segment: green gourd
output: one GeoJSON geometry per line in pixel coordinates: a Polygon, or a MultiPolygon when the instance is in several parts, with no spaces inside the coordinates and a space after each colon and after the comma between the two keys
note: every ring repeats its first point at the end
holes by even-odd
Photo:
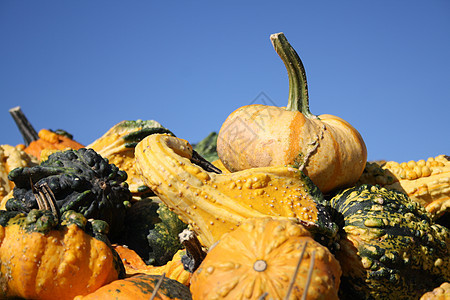
{"type": "Polygon", "coordinates": [[[343,273],[341,280],[340,295],[341,299],[417,299],[425,292],[446,281],[450,280],[450,231],[445,227],[434,223],[429,215],[421,205],[410,200],[405,194],[377,186],[366,184],[344,190],[331,199],[330,205],[334,210],[333,217],[341,230],[340,248],[336,253],[336,258],[340,261],[343,273]]]}
{"type": "Polygon", "coordinates": [[[122,234],[126,211],[124,203],[130,201],[131,195],[126,182],[127,177],[126,173],[91,149],[82,148],[78,150],[69,150],[53,153],[47,159],[36,166],[17,168],[9,173],[8,177],[15,185],[13,192],[13,198],[8,200],[6,204],[6,210],[13,211],[28,212],[33,209],[38,209],[38,204],[35,196],[37,187],[45,185],[49,186],[49,192],[55,197],[57,206],[61,215],[68,210],[73,210],[82,214],[88,219],[96,219],[108,222],[109,228],[108,238],[113,242],[122,234]]]}
{"type": "Polygon", "coordinates": [[[183,247],[179,240],[178,234],[187,228],[187,224],[183,223],[175,213],[169,210],[167,206],[156,197],[151,198],[144,198],[134,203],[128,208],[125,221],[125,231],[123,243],[133,250],[149,265],[160,266],[164,265],[173,258],[174,254],[183,247]]]}

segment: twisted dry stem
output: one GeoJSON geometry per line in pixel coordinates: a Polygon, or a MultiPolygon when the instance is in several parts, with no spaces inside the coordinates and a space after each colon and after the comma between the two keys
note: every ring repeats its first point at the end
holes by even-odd
{"type": "Polygon", "coordinates": [[[60,219],[60,213],[58,208],[57,207],[56,200],[54,194],[46,182],[43,183],[38,185],[34,185],[31,181],[31,177],[30,179],[30,183],[31,187],[39,208],[41,210],[50,210],[57,219],[59,223],[60,219]]]}

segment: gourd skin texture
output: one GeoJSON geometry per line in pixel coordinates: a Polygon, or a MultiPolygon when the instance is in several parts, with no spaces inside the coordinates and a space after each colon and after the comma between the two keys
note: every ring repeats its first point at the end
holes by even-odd
{"type": "Polygon", "coordinates": [[[307,243],[306,249],[290,295],[289,299],[300,299],[305,289],[308,271],[312,260],[313,251],[315,251],[314,267],[311,279],[311,283],[307,290],[307,299],[338,299],[337,295],[340,282],[341,271],[339,263],[333,256],[327,248],[314,241],[308,230],[291,220],[264,217],[246,220],[239,228],[223,236],[219,242],[210,250],[192,278],[190,288],[194,299],[259,299],[264,293],[268,293],[264,299],[284,299],[288,292],[288,287],[294,275],[303,247],[307,243]]]}
{"type": "MultiPolygon", "coordinates": [[[[158,275],[138,274],[121,280],[117,280],[100,288],[93,293],[83,297],[79,296],[75,297],[74,300],[114,299],[119,300],[146,300],[150,299],[157,283],[160,278],[158,275]]],[[[166,300],[175,299],[184,300],[188,300],[192,299],[189,288],[174,280],[165,277],[156,295],[153,299],[166,300]]]]}
{"type": "Polygon", "coordinates": [[[41,151],[45,149],[56,149],[60,150],[71,149],[77,150],[84,147],[84,145],[77,142],[70,137],[70,135],[64,132],[64,134],[60,134],[46,129],[43,129],[38,132],[39,139],[31,142],[28,146],[24,148],[24,151],[29,154],[34,156],[38,159],[40,159],[41,151]]]}
{"type": "Polygon", "coordinates": [[[143,258],[146,264],[150,265],[159,266],[165,265],[182,246],[177,235],[187,228],[187,224],[183,223],[176,214],[169,210],[165,204],[156,202],[151,198],[144,198],[132,204],[127,210],[125,222],[125,230],[122,243],[137,252],[139,256],[143,258]]]}
{"type": "Polygon", "coordinates": [[[353,185],[359,178],[363,171],[367,158],[367,151],[366,146],[359,132],[345,120],[335,116],[324,114],[317,117],[310,112],[306,74],[303,64],[298,55],[288,42],[283,33],[271,35],[272,44],[286,66],[289,80],[289,98],[287,107],[279,107],[257,104],[240,107],[228,116],[220,129],[217,144],[218,156],[226,168],[232,172],[257,167],[296,165],[314,182],[323,193],[327,193],[335,189],[353,185]]]}
{"type": "Polygon", "coordinates": [[[329,115],[320,115],[317,119],[307,118],[300,112],[289,111],[281,107],[268,106],[255,104],[239,108],[227,117],[220,130],[217,145],[217,150],[220,158],[226,168],[233,172],[250,168],[301,164],[303,160],[310,150],[314,149],[308,158],[303,171],[319,188],[325,194],[335,188],[349,185],[357,181],[362,173],[367,159],[367,151],[361,135],[347,122],[340,118],[329,115]]]}
{"type": "Polygon", "coordinates": [[[443,284],[429,292],[428,292],[421,296],[420,300],[448,300],[450,297],[450,283],[448,282],[444,282],[443,284]]]}
{"type": "Polygon", "coordinates": [[[187,141],[168,135],[155,134],[145,138],[137,145],[135,154],[137,167],[147,185],[158,195],[160,199],[186,223],[190,224],[199,237],[204,246],[208,247],[213,244],[225,233],[236,228],[241,222],[250,217],[273,216],[291,217],[314,223],[325,231],[330,230],[331,236],[336,225],[330,221],[329,217],[321,204],[323,196],[314,184],[300,170],[289,167],[275,167],[250,169],[239,172],[224,174],[219,174],[208,172],[193,164],[189,160],[192,156],[192,147],[187,141]]]}
{"type": "Polygon", "coordinates": [[[336,211],[336,218],[343,218],[338,223],[343,230],[340,250],[336,252],[336,258],[340,261],[343,271],[340,295],[342,299],[417,299],[424,293],[439,284],[450,279],[450,231],[443,226],[433,223],[425,210],[417,203],[412,201],[402,193],[370,185],[363,185],[345,190],[331,199],[330,204],[336,211]]]}
{"type": "Polygon", "coordinates": [[[136,170],[134,163],[134,148],[138,142],[148,135],[158,133],[163,133],[172,134],[171,132],[156,121],[152,120],[126,120],[120,122],[112,127],[102,136],[86,147],[94,150],[103,157],[109,160],[110,163],[115,165],[122,170],[126,171],[128,175],[126,182],[128,183],[130,191],[134,196],[140,196],[146,192],[151,192],[145,185],[136,170]]]}
{"type": "Polygon", "coordinates": [[[33,167],[17,168],[9,173],[9,179],[15,183],[13,194],[14,198],[9,200],[6,204],[6,209],[26,212],[38,207],[30,182],[34,185],[48,184],[55,197],[58,207],[62,213],[68,210],[74,210],[81,213],[87,218],[99,219],[107,222],[111,228],[108,237],[113,241],[122,233],[126,210],[123,202],[131,200],[131,194],[126,183],[127,174],[90,149],[82,148],[78,150],[69,150],[53,153],[48,159],[33,167]]]}
{"type": "Polygon", "coordinates": [[[360,184],[378,184],[390,189],[396,190],[404,193],[408,195],[410,199],[422,205],[431,215],[435,220],[450,210],[450,157],[445,155],[440,155],[435,157],[430,157],[426,160],[412,161],[399,163],[394,161],[389,161],[381,165],[374,163],[368,163],[359,181],[360,184]]]}
{"type": "Polygon", "coordinates": [[[8,175],[10,171],[18,167],[28,167],[33,166],[38,164],[37,159],[30,155],[24,152],[20,147],[16,147],[9,145],[0,145],[0,198],[6,196],[14,187],[14,183],[8,179],[8,175]]]}
{"type": "Polygon", "coordinates": [[[114,248],[119,255],[123,262],[127,276],[131,275],[138,274],[160,275],[165,274],[165,276],[171,279],[176,280],[184,285],[189,286],[192,273],[185,270],[182,262],[182,257],[186,254],[186,250],[182,249],[177,251],[169,262],[162,266],[157,266],[147,265],[137,253],[133,250],[129,248],[119,245],[113,245],[114,248]]]}
{"type": "Polygon", "coordinates": [[[74,212],[67,212],[63,217],[63,225],[59,227],[53,215],[48,211],[41,211],[33,210],[26,216],[16,212],[1,211],[0,241],[1,245],[0,250],[1,297],[20,297],[28,299],[73,299],[75,295],[91,293],[103,285],[119,278],[124,275],[124,269],[118,256],[100,236],[104,236],[99,232],[93,234],[99,237],[94,237],[85,232],[79,225],[90,226],[86,219],[81,215],[74,212]],[[9,219],[8,215],[17,215],[9,219]]]}

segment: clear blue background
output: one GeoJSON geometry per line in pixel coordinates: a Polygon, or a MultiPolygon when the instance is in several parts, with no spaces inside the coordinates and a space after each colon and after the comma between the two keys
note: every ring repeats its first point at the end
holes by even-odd
{"type": "Polygon", "coordinates": [[[98,138],[114,125],[123,120],[150,119],[157,120],[180,137],[196,143],[213,131],[218,131],[226,117],[238,107],[258,101],[262,93],[278,106],[286,106],[288,91],[288,81],[285,67],[273,49],[268,36],[273,33],[283,32],[302,58],[308,78],[311,111],[315,114],[332,114],[347,120],[361,133],[367,145],[369,160],[380,159],[402,161],[414,160],[450,153],[450,0],[412,1],[401,0],[391,1],[116,1],[109,0],[81,1],[33,1],[1,0],[0,6],[0,144],[14,145],[24,142],[8,111],[11,107],[20,106],[36,129],[64,129],[73,134],[76,140],[86,145],[98,138]]]}

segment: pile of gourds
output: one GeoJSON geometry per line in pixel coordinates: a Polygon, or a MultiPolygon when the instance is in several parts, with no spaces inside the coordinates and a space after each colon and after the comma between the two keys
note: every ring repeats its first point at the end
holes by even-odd
{"type": "Polygon", "coordinates": [[[37,135],[15,107],[13,115],[24,127],[26,145],[0,146],[0,298],[53,299],[359,299],[446,299],[450,296],[450,233],[448,219],[450,207],[450,158],[444,155],[415,162],[367,162],[367,150],[362,137],[349,123],[335,116],[310,114],[305,71],[302,62],[283,34],[271,35],[272,44],[287,68],[289,79],[289,99],[286,108],[254,104],[240,107],[225,120],[219,133],[213,133],[196,146],[177,136],[156,121],[122,121],[89,145],[81,145],[64,131],[41,130],[37,135]]]}

